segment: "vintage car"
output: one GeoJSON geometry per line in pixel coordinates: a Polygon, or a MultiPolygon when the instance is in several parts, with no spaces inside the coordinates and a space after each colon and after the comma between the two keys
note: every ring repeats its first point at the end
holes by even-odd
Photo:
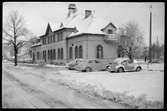
{"type": "Polygon", "coordinates": [[[139,71],[143,68],[136,62],[138,61],[134,60],[133,61],[128,58],[119,58],[115,59],[112,63],[110,63],[106,66],[106,70],[110,72],[118,72],[133,71],[139,71]]]}
{"type": "Polygon", "coordinates": [[[76,59],[74,60],[73,60],[66,64],[66,68],[68,68],[70,70],[74,70],[76,65],[79,65],[77,64],[85,59],[76,59]]]}
{"type": "Polygon", "coordinates": [[[92,59],[86,59],[80,62],[75,66],[75,70],[81,71],[92,72],[90,71],[101,70],[105,70],[105,66],[101,61],[92,59]]]}

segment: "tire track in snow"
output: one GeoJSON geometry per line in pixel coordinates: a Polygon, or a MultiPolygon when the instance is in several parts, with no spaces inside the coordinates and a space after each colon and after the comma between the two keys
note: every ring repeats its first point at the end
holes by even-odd
{"type": "MultiPolygon", "coordinates": [[[[8,70],[9,75],[14,77],[11,77],[11,79],[14,79],[19,85],[26,93],[30,94],[36,98],[37,98],[47,105],[52,108],[55,107],[60,107],[58,108],[63,107],[74,108],[95,108],[120,108],[120,105],[119,107],[116,105],[109,105],[107,101],[105,103],[103,100],[95,98],[94,99],[87,97],[83,96],[83,94],[76,91],[68,88],[64,86],[57,85],[57,83],[54,84],[53,81],[50,81],[50,78],[46,83],[50,82],[48,83],[50,84],[46,84],[43,82],[41,83],[44,83],[44,86],[48,86],[47,90],[49,90],[48,92],[43,90],[46,90],[42,88],[43,87],[38,88],[38,83],[33,85],[34,84],[30,85],[28,82],[26,83],[19,77],[21,76],[25,78],[24,76],[31,77],[29,78],[26,79],[31,79],[31,78],[32,75],[35,79],[36,80],[32,79],[35,81],[39,79],[41,80],[40,76],[39,75],[42,71],[38,70],[32,71],[25,69],[24,71],[22,68],[18,67],[17,68],[15,67],[9,66],[10,68],[10,70],[8,70]],[[54,87],[49,87],[51,84],[51,86],[55,85],[56,90],[54,91],[51,89],[48,88],[52,88],[54,87]],[[65,94],[60,94],[62,93],[58,90],[64,89],[65,93],[63,92],[65,94]],[[60,101],[56,101],[56,98],[58,97],[60,101]],[[17,75],[20,79],[20,80],[17,78],[16,79],[17,75]],[[14,71],[14,73],[12,72],[10,71],[14,71]],[[38,75],[38,76],[34,76],[34,75],[38,75]],[[38,77],[38,79],[36,78],[34,77],[38,77]],[[16,77],[14,76],[15,74],[16,76],[16,77]],[[20,81],[21,79],[23,81],[20,81]],[[36,87],[33,86],[35,85],[36,87]],[[65,102],[60,102],[63,101],[65,102]],[[33,74],[30,74],[31,73],[33,74]],[[59,88],[56,88],[57,87],[59,88]],[[64,88],[61,88],[62,87],[64,88]],[[69,94],[70,93],[72,94],[69,94]],[[66,97],[63,97],[64,96],[66,97]],[[71,100],[72,99],[74,100],[71,100]],[[65,103],[67,104],[64,104],[65,103]]],[[[48,74],[47,73],[47,71],[45,71],[44,75],[48,74]]],[[[50,72],[48,69],[49,73],[48,73],[49,75],[52,71],[50,72]]],[[[37,104],[38,108],[40,107],[37,104]]]]}
{"type": "MultiPolygon", "coordinates": [[[[7,77],[14,81],[16,81],[19,86],[26,92],[29,94],[33,94],[34,96],[35,97],[36,97],[41,100],[50,107],[52,108],[56,107],[60,107],[61,105],[61,109],[63,107],[67,108],[65,107],[70,107],[68,106],[62,102],[60,101],[56,101],[55,98],[54,98],[42,91],[38,89],[37,89],[34,87],[28,84],[24,83],[18,79],[8,72],[6,71],[3,72],[7,75],[7,77]]],[[[31,103],[34,107],[38,107],[37,106],[31,103]]]]}

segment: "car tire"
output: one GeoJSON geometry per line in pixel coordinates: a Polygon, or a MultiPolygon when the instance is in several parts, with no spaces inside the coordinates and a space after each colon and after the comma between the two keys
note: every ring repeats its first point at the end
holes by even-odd
{"type": "Polygon", "coordinates": [[[137,67],[136,70],[138,73],[141,69],[141,67],[137,67]]]}
{"type": "Polygon", "coordinates": [[[110,66],[106,66],[104,70],[108,70],[108,67],[110,66]]]}
{"type": "Polygon", "coordinates": [[[85,70],[85,72],[91,72],[93,70],[89,67],[86,67],[85,70]]]}
{"type": "Polygon", "coordinates": [[[117,72],[120,72],[118,73],[123,72],[124,72],[124,70],[121,66],[120,68],[118,68],[117,72]]]}

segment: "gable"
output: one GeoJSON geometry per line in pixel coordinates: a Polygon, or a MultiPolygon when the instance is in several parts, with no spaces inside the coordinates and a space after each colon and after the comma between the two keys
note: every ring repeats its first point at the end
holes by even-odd
{"type": "Polygon", "coordinates": [[[103,32],[111,34],[111,33],[115,33],[116,31],[116,27],[111,23],[109,23],[109,24],[102,29],[101,29],[103,32]]]}
{"type": "Polygon", "coordinates": [[[52,30],[49,23],[48,24],[46,30],[45,35],[47,35],[52,32],[52,30]]]}

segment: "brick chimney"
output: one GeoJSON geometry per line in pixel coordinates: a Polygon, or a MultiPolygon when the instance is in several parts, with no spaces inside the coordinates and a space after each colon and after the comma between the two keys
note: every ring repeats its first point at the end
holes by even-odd
{"type": "Polygon", "coordinates": [[[88,18],[91,14],[92,16],[92,11],[90,10],[85,10],[85,18],[88,18]]]}
{"type": "Polygon", "coordinates": [[[68,17],[72,14],[74,14],[77,10],[77,9],[75,4],[69,4],[68,9],[69,10],[68,13],[68,17]]]}

